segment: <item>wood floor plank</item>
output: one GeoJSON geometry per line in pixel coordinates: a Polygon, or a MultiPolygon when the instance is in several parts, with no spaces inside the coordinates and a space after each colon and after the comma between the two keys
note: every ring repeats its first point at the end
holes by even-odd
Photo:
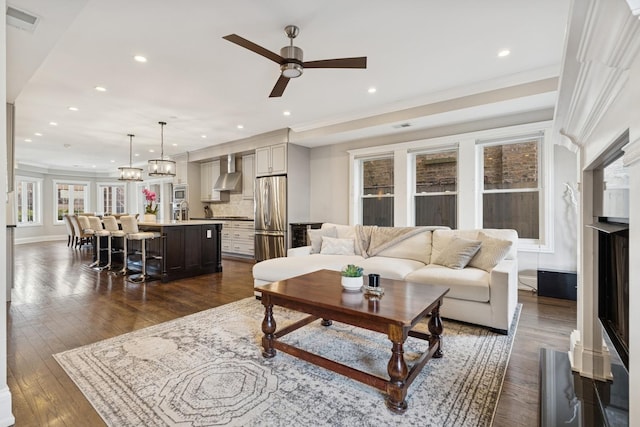
{"type": "MultiPolygon", "coordinates": [[[[46,242],[16,246],[16,277],[11,301],[8,305],[7,381],[12,393],[13,411],[17,426],[99,426],[104,424],[99,416],[55,360],[53,354],[242,299],[253,295],[252,263],[223,259],[223,272],[162,284],[158,282],[143,284],[129,282],[124,277],[104,271],[100,272],[88,268],[92,254],[89,249],[68,249],[65,242],[46,242]]],[[[576,302],[536,296],[527,291],[521,291],[519,297],[523,309],[493,426],[537,426],[539,405],[538,361],[540,348],[544,347],[568,351],[570,332],[576,327],[576,302]]]]}

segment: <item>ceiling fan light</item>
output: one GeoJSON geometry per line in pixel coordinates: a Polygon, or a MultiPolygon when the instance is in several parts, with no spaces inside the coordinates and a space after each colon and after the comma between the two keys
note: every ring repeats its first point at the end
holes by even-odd
{"type": "Polygon", "coordinates": [[[302,75],[303,71],[303,67],[301,65],[294,63],[288,63],[281,65],[281,75],[287,78],[296,78],[302,75]]]}

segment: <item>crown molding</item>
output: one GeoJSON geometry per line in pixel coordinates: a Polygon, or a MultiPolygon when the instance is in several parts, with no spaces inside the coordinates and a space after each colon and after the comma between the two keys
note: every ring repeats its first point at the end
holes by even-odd
{"type": "Polygon", "coordinates": [[[626,0],[633,15],[638,16],[639,16],[640,19],[640,0],[626,0]]]}
{"type": "Polygon", "coordinates": [[[640,137],[623,147],[624,154],[623,159],[623,163],[626,168],[639,161],[640,161],[640,137]]]}
{"type": "Polygon", "coordinates": [[[575,2],[572,9],[565,50],[565,55],[559,93],[554,132],[566,136],[571,136],[571,142],[579,146],[583,146],[629,79],[629,70],[640,49],[640,21],[632,15],[626,5],[618,0],[589,0],[575,2]]]}

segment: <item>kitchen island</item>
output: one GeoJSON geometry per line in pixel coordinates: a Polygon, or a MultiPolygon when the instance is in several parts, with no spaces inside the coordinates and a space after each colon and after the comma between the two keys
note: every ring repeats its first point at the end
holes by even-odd
{"type": "Polygon", "coordinates": [[[149,240],[147,254],[147,269],[149,275],[158,277],[162,282],[222,271],[221,250],[221,238],[222,222],[213,220],[189,220],[185,221],[145,222],[138,223],[140,231],[151,231],[160,233],[162,238],[149,240]]]}

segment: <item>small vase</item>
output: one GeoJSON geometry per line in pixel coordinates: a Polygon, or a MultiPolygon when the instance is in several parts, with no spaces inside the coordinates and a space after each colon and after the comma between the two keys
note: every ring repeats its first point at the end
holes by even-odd
{"type": "Polygon", "coordinates": [[[355,277],[350,277],[342,276],[341,279],[341,283],[344,289],[349,290],[356,291],[361,289],[363,285],[363,276],[355,277]]]}
{"type": "Polygon", "coordinates": [[[156,222],[157,217],[156,216],[155,214],[144,214],[143,218],[143,222],[156,222]]]}

